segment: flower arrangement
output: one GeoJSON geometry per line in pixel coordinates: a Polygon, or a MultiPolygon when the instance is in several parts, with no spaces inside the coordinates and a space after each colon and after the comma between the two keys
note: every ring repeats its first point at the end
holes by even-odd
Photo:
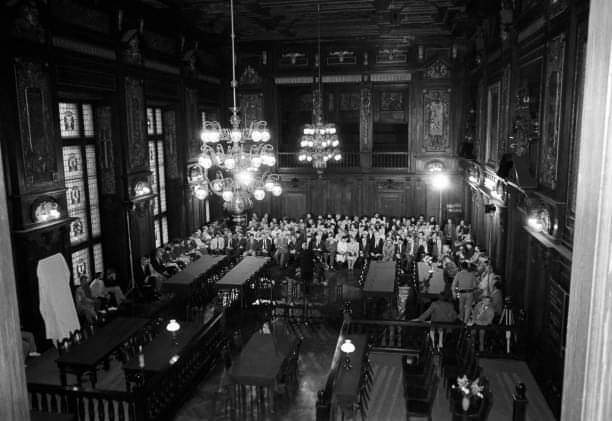
{"type": "Polygon", "coordinates": [[[484,385],[481,384],[479,378],[477,378],[471,382],[469,380],[466,375],[462,375],[464,376],[458,378],[456,384],[451,387],[456,390],[460,391],[465,397],[476,397],[482,399],[484,398],[483,391],[484,393],[484,385]]]}

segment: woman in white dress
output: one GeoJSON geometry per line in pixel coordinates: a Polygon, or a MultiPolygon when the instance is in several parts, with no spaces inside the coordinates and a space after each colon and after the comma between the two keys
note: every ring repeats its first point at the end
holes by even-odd
{"type": "Polygon", "coordinates": [[[355,239],[355,238],[351,236],[349,241],[347,245],[347,262],[349,271],[353,271],[354,266],[357,259],[359,255],[359,243],[355,239]]]}

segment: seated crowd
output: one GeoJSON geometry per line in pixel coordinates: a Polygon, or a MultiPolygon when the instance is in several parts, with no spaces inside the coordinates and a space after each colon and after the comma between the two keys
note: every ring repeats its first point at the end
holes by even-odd
{"type": "MultiPolygon", "coordinates": [[[[457,318],[467,324],[487,325],[502,313],[503,302],[500,277],[493,272],[492,266],[487,258],[472,241],[470,227],[461,221],[457,225],[450,219],[441,227],[436,218],[414,217],[391,218],[378,214],[372,216],[316,215],[308,214],[298,219],[269,217],[266,213],[260,218],[254,212],[245,226],[233,225],[227,220],[210,222],[184,240],[175,240],[163,247],[157,248],[151,256],[143,256],[135,269],[136,292],[141,298],[152,299],[158,296],[164,281],[203,254],[223,254],[234,260],[244,256],[270,256],[282,269],[299,260],[304,250],[312,251],[312,255],[327,271],[345,267],[350,271],[365,259],[397,261],[403,271],[408,273],[414,262],[423,261],[441,266],[447,286],[445,294],[417,319],[435,322],[454,322],[457,318]],[[451,304],[453,296],[457,301],[457,307],[451,304]]],[[[90,281],[84,277],[74,293],[79,314],[92,323],[102,303],[120,305],[125,298],[116,280],[116,271],[108,268],[104,277],[99,273],[90,281]]],[[[442,334],[437,345],[442,347],[442,334]]]]}

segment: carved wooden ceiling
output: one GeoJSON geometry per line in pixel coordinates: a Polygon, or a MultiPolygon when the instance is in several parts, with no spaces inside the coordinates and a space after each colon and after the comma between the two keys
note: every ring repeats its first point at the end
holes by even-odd
{"type": "MultiPolygon", "coordinates": [[[[465,32],[468,22],[467,5],[471,0],[320,0],[321,35],[324,40],[357,40],[402,42],[408,44],[452,37],[460,37],[465,32]]],[[[236,0],[237,32],[239,40],[246,42],[253,41],[307,41],[315,39],[317,34],[317,0],[236,0]]],[[[229,23],[229,0],[141,0],[152,7],[175,9],[192,28],[213,35],[227,34],[229,23]]]]}

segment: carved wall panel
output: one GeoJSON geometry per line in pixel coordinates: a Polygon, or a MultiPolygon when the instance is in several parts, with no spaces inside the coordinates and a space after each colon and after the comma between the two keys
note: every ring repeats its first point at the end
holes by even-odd
{"type": "Polygon", "coordinates": [[[176,138],[176,114],[174,110],[167,110],[163,112],[163,126],[165,127],[164,134],[165,161],[166,177],[169,179],[175,179],[180,177],[178,169],[176,138]]]}
{"type": "Polygon", "coordinates": [[[575,68],[573,88],[572,112],[573,124],[571,136],[569,156],[570,162],[568,176],[567,199],[568,219],[567,224],[569,232],[573,232],[573,224],[576,208],[576,192],[578,172],[578,164],[580,152],[580,138],[584,84],[585,64],[586,42],[586,24],[578,27],[575,68]]]}
{"type": "Polygon", "coordinates": [[[46,65],[41,62],[16,59],[14,67],[16,80],[17,102],[21,140],[21,156],[23,163],[23,178],[24,190],[28,191],[58,183],[61,177],[58,162],[58,156],[60,148],[52,121],[52,109],[54,105],[51,95],[49,81],[45,70],[46,65]]]}
{"type": "Polygon", "coordinates": [[[366,151],[371,150],[372,146],[372,89],[370,86],[362,87],[360,94],[361,96],[360,116],[359,131],[361,150],[366,151]]]}
{"type": "Polygon", "coordinates": [[[565,34],[561,34],[549,42],[545,77],[544,106],[542,140],[540,159],[540,165],[539,180],[542,185],[554,190],[557,184],[557,175],[561,112],[565,48],[565,34]]]}
{"type": "Polygon", "coordinates": [[[240,93],[238,96],[238,102],[244,126],[247,127],[254,121],[259,121],[264,119],[263,102],[263,93],[240,93]]]}
{"type": "Polygon", "coordinates": [[[132,171],[146,168],[148,164],[148,151],[145,127],[145,111],[143,87],[143,81],[129,77],[125,79],[125,99],[127,130],[127,154],[128,170],[132,171]]]}
{"type": "Polygon", "coordinates": [[[189,127],[192,123],[192,110],[197,109],[198,102],[197,97],[197,92],[195,89],[187,88],[184,94],[184,108],[186,112],[185,120],[188,126],[187,129],[187,133],[189,145],[189,155],[190,159],[194,159],[201,153],[201,142],[199,136],[197,136],[193,127],[189,127]]]}
{"type": "Polygon", "coordinates": [[[501,82],[501,108],[500,131],[500,135],[498,141],[498,149],[497,153],[498,159],[500,161],[503,154],[508,151],[508,139],[510,128],[510,106],[511,100],[510,96],[511,88],[511,65],[507,64],[504,69],[501,82]]]}
{"type": "Polygon", "coordinates": [[[110,106],[96,107],[97,142],[98,150],[98,165],[100,176],[101,193],[108,195],[116,193],[114,159],[112,136],[112,115],[110,106]]]}
{"type": "Polygon", "coordinates": [[[450,97],[450,93],[448,89],[443,88],[441,89],[429,89],[423,90],[423,133],[422,150],[425,152],[442,152],[447,151],[450,147],[450,125],[449,121],[450,97]]]}

